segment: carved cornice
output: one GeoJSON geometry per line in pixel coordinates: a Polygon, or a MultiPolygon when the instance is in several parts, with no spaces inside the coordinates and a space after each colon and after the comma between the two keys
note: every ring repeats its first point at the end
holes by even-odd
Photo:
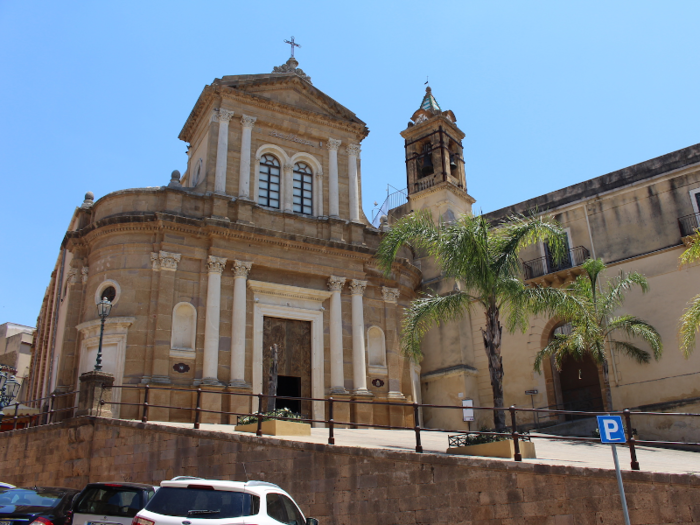
{"type": "Polygon", "coordinates": [[[328,280],[327,285],[331,292],[341,292],[344,285],[346,281],[346,278],[331,275],[328,280]]]}
{"type": "Polygon", "coordinates": [[[162,270],[169,271],[176,271],[178,263],[181,258],[181,254],[168,252],[162,250],[158,253],[151,253],[150,258],[153,270],[156,271],[162,270]]]}
{"type": "Polygon", "coordinates": [[[249,280],[248,287],[256,294],[314,301],[323,302],[331,296],[331,292],[323,290],[311,289],[274,283],[249,280]]]}
{"type": "Polygon", "coordinates": [[[221,274],[223,273],[227,260],[226,258],[218,257],[209,255],[207,261],[207,269],[209,273],[215,272],[221,274]]]}
{"type": "Polygon", "coordinates": [[[356,144],[351,144],[347,146],[347,151],[348,155],[352,156],[359,157],[360,152],[361,150],[360,145],[356,144]]]}
{"type": "Polygon", "coordinates": [[[340,146],[342,142],[342,141],[337,139],[329,138],[327,144],[327,149],[333,151],[337,151],[340,146]]]}
{"type": "Polygon", "coordinates": [[[389,303],[397,304],[400,294],[399,288],[391,288],[383,286],[381,288],[382,292],[383,300],[389,303]]]}
{"type": "Polygon", "coordinates": [[[368,282],[369,281],[365,281],[356,279],[352,279],[349,284],[350,289],[352,295],[358,295],[363,296],[368,282]]]}
{"type": "Polygon", "coordinates": [[[257,117],[247,116],[248,115],[243,115],[241,119],[241,123],[243,128],[247,128],[252,129],[254,126],[257,119],[257,117]]]}
{"type": "Polygon", "coordinates": [[[240,277],[247,278],[252,266],[252,261],[245,261],[233,260],[233,266],[232,270],[235,278],[240,277]]]}

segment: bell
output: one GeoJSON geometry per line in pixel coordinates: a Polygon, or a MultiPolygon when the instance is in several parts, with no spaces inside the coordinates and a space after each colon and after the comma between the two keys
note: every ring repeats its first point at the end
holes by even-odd
{"type": "Polygon", "coordinates": [[[432,161],[432,156],[430,152],[426,152],[423,156],[423,163],[421,171],[423,177],[434,173],[434,169],[432,161]]]}
{"type": "Polygon", "coordinates": [[[458,167],[457,166],[455,159],[455,154],[451,154],[450,157],[450,164],[449,164],[451,172],[452,171],[457,170],[458,167]]]}

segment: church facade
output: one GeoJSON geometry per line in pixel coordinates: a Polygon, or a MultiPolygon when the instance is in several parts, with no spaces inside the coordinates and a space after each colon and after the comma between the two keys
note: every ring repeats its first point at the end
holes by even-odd
{"type": "MultiPolygon", "coordinates": [[[[179,135],[189,148],[186,174],[174,172],[168,186],[119,190],[94,201],[91,193],[75,211],[44,298],[35,335],[27,400],[78,389],[79,375],[93,368],[101,329],[95,306],[104,296],[114,304],[104,328],[104,370],[115,375],[115,385],[153,385],[151,404],[177,408],[151,408],[151,420],[192,421],[197,387],[232,395],[204,396],[202,408],[245,413],[257,410],[257,402],[239,394],[265,394],[273,344],[279,348],[279,395],[319,399],[361,400],[368,403],[336,405],[335,421],[412,426],[413,410],[386,406],[382,402],[488,407],[493,403],[481,333],[483,313],[475,309],[461,320],[436,327],[425,336],[422,363],[413,363],[401,356],[399,336],[403,309],[422,292],[449,294],[460,284],[443,278],[433,260],[404,248],[387,277],[379,270],[373,257],[384,231],[400,217],[422,208],[447,221],[472,212],[473,198],[468,194],[461,131],[451,110],[443,111],[429,88],[405,130],[406,178],[405,202],[389,211],[374,228],[361,210],[361,145],[369,130],[355,114],[320,91],[292,58],[269,74],[226,76],[205,87],[179,135]]],[[[544,245],[531,246],[521,254],[526,283],[539,286],[563,286],[577,276],[586,257],[603,257],[612,275],[620,270],[645,273],[652,287],[649,295],[632,294],[621,313],[638,315],[660,329],[666,347],[661,361],[642,365],[613,354],[609,387],[594,362],[567,363],[560,372],[547,362],[542,375],[533,371],[534,357],[564,325],[557,319],[533,317],[526,333],[503,334],[504,398],[507,405],[593,410],[645,407],[660,411],[700,412],[700,351],[685,359],[678,349],[675,329],[687,301],[698,292],[700,265],[678,267],[678,257],[700,219],[700,144],[487,214],[492,222],[533,210],[553,214],[567,229],[570,250],[567,260],[555,266],[544,245]],[[606,388],[611,388],[614,407],[605,406],[606,388]]],[[[477,410],[471,423],[461,410],[424,409],[420,415],[426,427],[462,429],[492,426],[492,413],[477,410]]],[[[658,420],[658,424],[636,424],[649,438],[691,439],[697,429],[680,420],[658,420]]],[[[316,420],[326,417],[324,402],[304,400],[290,408],[316,420]]],[[[140,403],[143,390],[116,389],[116,401],[140,403]]],[[[116,410],[124,418],[138,417],[138,408],[125,404],[116,410]]],[[[206,412],[202,421],[228,423],[234,419],[206,412]]],[[[522,423],[539,424],[543,421],[533,416],[522,423]]]]}

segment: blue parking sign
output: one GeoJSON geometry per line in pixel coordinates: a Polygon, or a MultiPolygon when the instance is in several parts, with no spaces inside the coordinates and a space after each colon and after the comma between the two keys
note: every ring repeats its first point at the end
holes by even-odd
{"type": "Polygon", "coordinates": [[[604,416],[597,416],[599,430],[601,442],[605,444],[625,443],[626,439],[622,422],[622,416],[617,416],[608,415],[604,416]]]}

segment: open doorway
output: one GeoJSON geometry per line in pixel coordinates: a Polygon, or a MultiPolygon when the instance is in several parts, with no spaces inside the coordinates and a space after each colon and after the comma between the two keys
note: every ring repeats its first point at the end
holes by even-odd
{"type": "MultiPolygon", "coordinates": [[[[581,360],[577,360],[569,356],[565,357],[559,376],[562,406],[563,410],[582,411],[603,411],[604,407],[598,366],[590,355],[585,354],[581,360]]],[[[575,415],[567,415],[566,420],[572,420],[580,417],[575,415]]]]}
{"type": "MultiPolygon", "coordinates": [[[[301,393],[302,385],[301,377],[287,376],[278,375],[278,380],[277,395],[280,397],[302,397],[301,393]]],[[[287,408],[295,413],[301,413],[301,400],[285,399],[279,399],[278,397],[276,404],[276,408],[287,408]]]]}

